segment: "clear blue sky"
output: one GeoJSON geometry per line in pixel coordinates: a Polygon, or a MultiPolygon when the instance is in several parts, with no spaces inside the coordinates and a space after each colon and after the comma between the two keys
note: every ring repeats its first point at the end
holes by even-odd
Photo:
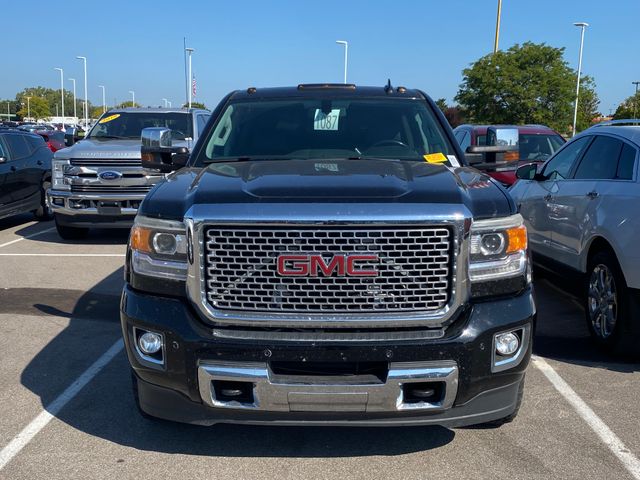
{"type": "MultiPolygon", "coordinates": [[[[381,86],[389,76],[394,84],[422,88],[434,98],[444,97],[451,102],[460,84],[462,68],[492,50],[497,0],[322,0],[150,1],[112,0],[103,2],[79,1],[58,1],[46,8],[25,9],[23,2],[3,2],[0,98],[13,98],[23,87],[41,85],[59,89],[59,73],[52,68],[64,67],[66,77],[76,77],[79,97],[82,91],[82,62],[74,58],[78,55],[88,56],[89,98],[95,104],[101,104],[100,83],[106,86],[108,103],[130,99],[129,90],[136,91],[136,101],[146,105],[159,105],[163,96],[177,105],[185,97],[182,39],[186,35],[188,46],[194,47],[193,66],[198,86],[197,99],[212,108],[229,90],[251,86],[293,85],[304,82],[341,81],[343,72],[343,50],[334,40],[349,40],[349,82],[381,86]],[[55,18],[63,19],[60,29],[55,18]]],[[[566,60],[577,69],[580,30],[571,23],[583,20],[591,24],[585,36],[584,72],[595,77],[603,114],[633,92],[632,80],[640,80],[639,0],[504,0],[500,44],[501,49],[528,40],[566,48],[566,60]]]]}

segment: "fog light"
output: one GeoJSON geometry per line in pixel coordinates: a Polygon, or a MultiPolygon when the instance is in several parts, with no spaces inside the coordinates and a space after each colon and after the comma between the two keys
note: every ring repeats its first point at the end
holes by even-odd
{"type": "Polygon", "coordinates": [[[495,340],[496,349],[497,353],[503,356],[509,356],[514,354],[518,349],[520,342],[518,336],[511,332],[496,335],[495,340]]]}
{"type": "Polygon", "coordinates": [[[162,336],[159,334],[150,332],[146,332],[139,337],[138,342],[141,351],[145,354],[150,355],[158,352],[162,347],[162,336]]]}

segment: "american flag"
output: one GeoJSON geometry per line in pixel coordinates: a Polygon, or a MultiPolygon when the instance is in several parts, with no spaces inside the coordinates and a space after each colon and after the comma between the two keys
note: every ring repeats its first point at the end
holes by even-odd
{"type": "Polygon", "coordinates": [[[196,89],[197,91],[196,84],[196,80],[195,76],[193,76],[192,81],[192,94],[194,98],[196,95],[196,89]]]}

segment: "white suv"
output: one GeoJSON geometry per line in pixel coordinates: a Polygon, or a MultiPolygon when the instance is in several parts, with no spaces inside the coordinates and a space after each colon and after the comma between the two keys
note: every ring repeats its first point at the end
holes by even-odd
{"type": "Polygon", "coordinates": [[[602,346],[617,353],[637,354],[640,350],[640,188],[638,182],[638,151],[640,147],[640,126],[631,126],[629,120],[597,125],[576,136],[542,166],[525,165],[516,172],[519,180],[510,191],[520,210],[529,232],[529,242],[535,264],[556,271],[576,271],[583,282],[584,303],[588,327],[594,339],[602,346]]]}

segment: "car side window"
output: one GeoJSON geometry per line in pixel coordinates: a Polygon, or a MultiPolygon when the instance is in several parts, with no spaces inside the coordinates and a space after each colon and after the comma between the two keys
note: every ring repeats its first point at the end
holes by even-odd
{"type": "Polygon", "coordinates": [[[470,145],[471,141],[470,140],[470,136],[468,132],[464,132],[464,134],[459,142],[461,148],[463,152],[466,152],[466,150],[470,145]]]}
{"type": "Polygon", "coordinates": [[[11,160],[16,160],[28,157],[31,153],[31,149],[25,140],[24,135],[6,135],[5,140],[11,153],[11,160]]]}
{"type": "Polygon", "coordinates": [[[633,180],[633,176],[635,163],[637,152],[635,148],[625,143],[623,146],[618,162],[616,175],[616,179],[627,180],[633,180]]]}
{"type": "Polygon", "coordinates": [[[593,141],[584,155],[574,175],[574,179],[609,180],[615,178],[619,158],[623,144],[620,140],[608,136],[598,135],[593,141]]]}
{"type": "Polygon", "coordinates": [[[547,180],[563,179],[567,178],[573,166],[586,147],[592,140],[592,136],[586,136],[569,143],[566,147],[561,150],[546,164],[542,173],[547,180]]]}
{"type": "Polygon", "coordinates": [[[201,135],[210,117],[210,115],[209,115],[199,114],[201,115],[197,115],[197,124],[199,135],[201,135]]]}
{"type": "Polygon", "coordinates": [[[0,137],[0,157],[3,157],[8,160],[8,156],[6,151],[3,145],[2,140],[0,137]]]}

